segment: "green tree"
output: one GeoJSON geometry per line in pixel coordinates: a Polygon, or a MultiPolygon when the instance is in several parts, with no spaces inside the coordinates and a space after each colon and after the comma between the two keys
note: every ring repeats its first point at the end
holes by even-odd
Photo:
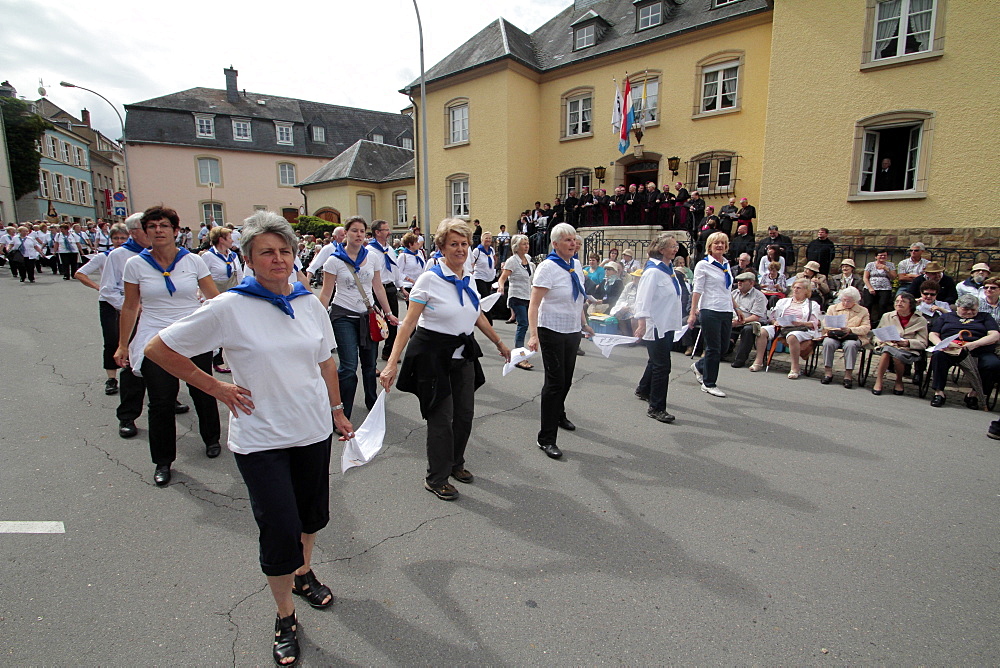
{"type": "Polygon", "coordinates": [[[39,189],[39,171],[41,156],[37,147],[46,130],[54,127],[42,117],[31,112],[28,104],[21,100],[6,97],[0,99],[13,184],[14,196],[17,199],[39,189]]]}

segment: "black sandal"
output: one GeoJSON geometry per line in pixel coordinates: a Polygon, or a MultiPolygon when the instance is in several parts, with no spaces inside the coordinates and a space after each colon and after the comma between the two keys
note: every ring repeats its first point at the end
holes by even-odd
{"type": "Polygon", "coordinates": [[[275,631],[275,637],[272,651],[272,655],[276,665],[286,667],[295,665],[299,657],[299,645],[297,639],[297,620],[294,612],[287,617],[283,618],[276,616],[275,631]],[[293,658],[291,662],[283,663],[281,659],[293,658]]]}
{"type": "Polygon", "coordinates": [[[317,609],[324,609],[333,604],[334,600],[332,592],[329,588],[318,581],[312,570],[303,575],[294,575],[293,593],[306,599],[310,606],[317,609]]]}

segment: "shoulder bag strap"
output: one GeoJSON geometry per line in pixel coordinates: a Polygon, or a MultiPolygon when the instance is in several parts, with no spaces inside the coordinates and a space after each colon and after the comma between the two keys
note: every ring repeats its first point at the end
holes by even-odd
{"type": "Polygon", "coordinates": [[[358,277],[358,271],[353,271],[353,267],[349,266],[348,265],[348,269],[352,271],[352,275],[355,281],[357,287],[361,295],[367,310],[370,311],[372,310],[372,306],[371,302],[358,277]]]}

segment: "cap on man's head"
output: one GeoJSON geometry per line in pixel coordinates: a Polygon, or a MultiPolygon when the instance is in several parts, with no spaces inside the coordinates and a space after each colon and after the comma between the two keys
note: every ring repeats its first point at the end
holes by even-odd
{"type": "Polygon", "coordinates": [[[739,274],[736,278],[737,281],[742,281],[746,280],[755,281],[756,277],[754,273],[750,272],[746,272],[739,274]]]}
{"type": "Polygon", "coordinates": [[[979,271],[983,271],[990,272],[991,270],[989,265],[985,263],[978,263],[974,264],[971,270],[973,272],[979,271]]]}
{"type": "Polygon", "coordinates": [[[739,200],[742,202],[748,202],[748,199],[745,197],[744,197],[739,200]]]}

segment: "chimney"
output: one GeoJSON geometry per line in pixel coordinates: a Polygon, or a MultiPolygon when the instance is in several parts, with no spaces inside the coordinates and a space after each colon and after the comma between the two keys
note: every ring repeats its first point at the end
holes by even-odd
{"type": "Polygon", "coordinates": [[[234,104],[239,102],[240,100],[237,84],[238,71],[234,69],[231,66],[223,71],[226,77],[226,89],[228,101],[234,104]]]}
{"type": "Polygon", "coordinates": [[[0,85],[0,97],[5,97],[16,98],[17,94],[16,90],[9,82],[5,80],[0,85]]]}
{"type": "Polygon", "coordinates": [[[89,110],[83,109],[81,112],[81,118],[83,123],[89,128],[91,127],[91,116],[89,110]]]}

